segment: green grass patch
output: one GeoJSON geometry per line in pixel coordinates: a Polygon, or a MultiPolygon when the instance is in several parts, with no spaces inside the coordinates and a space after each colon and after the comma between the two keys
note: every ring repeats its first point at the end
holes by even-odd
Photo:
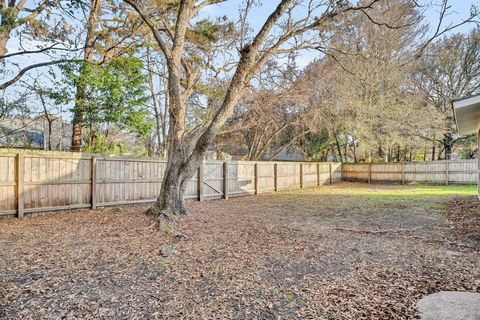
{"type": "Polygon", "coordinates": [[[477,187],[474,185],[451,185],[447,186],[435,185],[390,185],[360,184],[351,185],[345,184],[337,184],[339,185],[326,186],[315,188],[296,189],[284,191],[281,193],[286,196],[291,195],[293,196],[298,195],[316,193],[314,194],[336,195],[359,196],[395,198],[422,198],[427,199],[431,198],[461,196],[475,196],[477,193],[477,187]]]}
{"type": "Polygon", "coordinates": [[[375,208],[383,210],[388,210],[388,208],[408,208],[417,207],[429,210],[438,211],[445,211],[445,201],[451,198],[459,196],[464,197],[476,196],[477,190],[476,185],[396,185],[362,184],[339,183],[332,185],[318,187],[283,191],[277,194],[280,197],[285,200],[293,200],[299,197],[305,196],[311,201],[317,202],[322,206],[332,206],[336,209],[358,208],[369,209],[375,208]]]}

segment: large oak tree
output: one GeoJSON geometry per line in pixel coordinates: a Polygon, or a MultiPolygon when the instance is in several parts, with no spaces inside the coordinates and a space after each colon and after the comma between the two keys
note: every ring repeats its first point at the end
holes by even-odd
{"type": "MultiPolygon", "coordinates": [[[[368,12],[379,0],[366,1],[358,6],[353,6],[343,1],[316,0],[309,1],[281,0],[253,37],[243,34],[237,37],[241,40],[237,57],[233,63],[228,64],[230,72],[224,74],[229,80],[219,105],[211,106],[212,110],[210,117],[200,125],[189,126],[189,105],[191,98],[196,92],[205,70],[217,69],[213,64],[218,60],[218,56],[211,56],[224,36],[214,36],[215,30],[222,30],[221,26],[208,21],[198,21],[198,14],[203,8],[223,2],[222,0],[189,0],[154,2],[144,1],[124,0],[134,9],[149,28],[166,60],[168,72],[169,123],[168,160],[160,194],[155,205],[151,208],[150,212],[159,215],[162,220],[186,212],[183,196],[188,182],[199,166],[210,144],[232,114],[235,107],[246,91],[252,78],[261,71],[263,65],[275,56],[289,53],[296,50],[321,48],[326,45],[329,29],[333,27],[338,16],[354,10],[368,12]],[[198,35],[211,36],[206,43],[197,41],[198,35]]],[[[244,20],[253,1],[246,1],[246,8],[236,25],[245,26],[244,20]]],[[[224,45],[232,49],[232,43],[224,45]]]]}

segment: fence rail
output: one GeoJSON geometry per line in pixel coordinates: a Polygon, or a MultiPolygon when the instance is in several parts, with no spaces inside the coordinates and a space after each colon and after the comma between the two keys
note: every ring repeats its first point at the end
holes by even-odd
{"type": "Polygon", "coordinates": [[[476,184],[478,172],[477,165],[477,160],[453,160],[451,161],[411,162],[405,163],[362,163],[358,164],[346,163],[342,164],[342,180],[347,181],[384,182],[414,183],[457,184],[476,184]]]}
{"type": "MultiPolygon", "coordinates": [[[[166,164],[165,160],[127,158],[40,152],[38,153],[0,153],[0,216],[16,216],[20,217],[36,212],[83,208],[93,208],[113,205],[134,204],[153,202],[159,193],[166,164]]],[[[287,189],[307,187],[326,184],[341,180],[341,163],[276,162],[222,161],[204,161],[192,179],[188,183],[185,198],[191,200],[207,200],[262,193],[287,189]]]]}

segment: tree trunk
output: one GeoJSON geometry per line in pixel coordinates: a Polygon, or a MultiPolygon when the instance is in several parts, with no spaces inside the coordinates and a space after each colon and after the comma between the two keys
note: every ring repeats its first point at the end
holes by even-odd
{"type": "Polygon", "coordinates": [[[162,138],[161,129],[162,131],[161,124],[161,119],[160,119],[158,114],[156,112],[155,115],[155,134],[157,141],[157,150],[156,155],[161,158],[163,157],[164,153],[162,143],[162,138]]]}
{"type": "Polygon", "coordinates": [[[168,72],[169,124],[167,168],[162,183],[162,188],[156,203],[151,209],[151,213],[159,214],[159,220],[168,219],[177,214],[186,213],[183,196],[188,180],[192,177],[202,160],[209,146],[232,113],[239,100],[244,94],[247,86],[259,65],[264,64],[271,55],[263,54],[260,59],[258,55],[270,32],[274,27],[293,0],[285,0],[281,2],[270,16],[251,43],[242,49],[240,59],[226,91],[223,101],[211,120],[204,126],[190,132],[187,129],[187,111],[188,95],[183,92],[181,83],[182,77],[182,56],[184,52],[186,41],[186,36],[190,20],[194,14],[195,1],[180,1],[174,34],[173,45],[167,52],[165,44],[151,22],[139,10],[134,1],[126,0],[142,17],[152,30],[153,34],[166,56],[168,72]]]}
{"type": "Polygon", "coordinates": [[[445,146],[445,160],[451,160],[452,152],[452,145],[448,143],[445,146]]]}
{"type": "Polygon", "coordinates": [[[353,140],[353,158],[355,163],[359,162],[358,161],[356,153],[356,142],[354,138],[353,140]]]}
{"type": "Polygon", "coordinates": [[[385,158],[385,153],[382,148],[381,145],[379,145],[377,153],[379,159],[382,159],[379,161],[383,161],[385,158]]]}
{"type": "MultiPolygon", "coordinates": [[[[80,152],[82,148],[82,131],[84,110],[85,88],[83,85],[78,85],[75,97],[75,105],[73,111],[72,130],[71,151],[76,152],[80,152]]],[[[84,60],[88,62],[92,59],[93,53],[93,48],[95,40],[95,30],[98,24],[98,17],[102,1],[100,0],[92,0],[92,3],[89,18],[87,24],[87,33],[85,41],[84,56],[84,60]]],[[[82,67],[80,73],[80,77],[82,77],[84,73],[84,67],[82,67]]]]}
{"type": "Polygon", "coordinates": [[[52,151],[52,143],[51,145],[52,139],[52,129],[53,121],[51,119],[47,119],[48,125],[48,136],[47,145],[48,151],[52,151]]]}
{"type": "Polygon", "coordinates": [[[437,156],[437,160],[442,160],[442,153],[444,152],[444,148],[442,145],[442,148],[438,151],[437,156]]]}
{"type": "Polygon", "coordinates": [[[342,156],[341,147],[337,137],[336,133],[334,133],[334,137],[337,150],[339,156],[340,162],[344,162],[342,156]]]}
{"type": "MultiPolygon", "coordinates": [[[[72,129],[71,152],[81,152],[82,143],[83,109],[82,102],[76,100],[75,105],[73,112],[72,129]]],[[[76,98],[83,99],[80,97],[84,96],[80,93],[81,88],[77,87],[76,98]]]]}
{"type": "Polygon", "coordinates": [[[453,138],[451,133],[447,133],[449,134],[446,134],[443,140],[444,147],[445,153],[445,160],[451,160],[451,158],[453,150],[453,138]]]}
{"type": "Polygon", "coordinates": [[[177,215],[186,213],[184,194],[188,183],[195,173],[202,161],[204,152],[197,150],[189,151],[191,144],[187,139],[176,139],[175,137],[170,139],[167,165],[163,179],[160,193],[154,206],[150,208],[149,213],[157,216],[161,219],[170,219],[177,215]]]}
{"type": "Polygon", "coordinates": [[[187,182],[189,178],[185,180],[185,176],[180,171],[183,162],[179,158],[176,163],[169,162],[162,184],[161,191],[155,204],[151,211],[154,215],[162,214],[165,218],[170,218],[175,215],[186,213],[184,198],[184,194],[187,182]]]}
{"type": "MultiPolygon", "coordinates": [[[[161,88],[163,85],[164,90],[164,96],[163,113],[161,108],[158,110],[162,111],[160,112],[161,116],[161,144],[162,152],[161,157],[165,158],[167,154],[168,144],[167,120],[167,116],[169,113],[169,107],[168,86],[168,81],[162,81],[160,78],[160,86],[161,88]]],[[[167,71],[164,72],[167,73],[167,71]]]]}
{"type": "Polygon", "coordinates": [[[53,120],[49,114],[47,108],[43,95],[42,91],[38,90],[37,93],[39,97],[43,108],[45,120],[46,118],[48,125],[48,133],[47,146],[47,150],[50,151],[52,150],[51,146],[52,134],[52,130],[53,120]]]}
{"type": "Polygon", "coordinates": [[[5,55],[6,55],[8,51],[7,48],[7,43],[10,37],[10,33],[8,30],[4,30],[5,27],[1,26],[0,27],[0,59],[5,55]]]}
{"type": "Polygon", "coordinates": [[[148,80],[153,109],[155,120],[155,132],[157,143],[157,156],[162,157],[163,155],[162,140],[162,136],[161,132],[162,128],[162,116],[160,108],[159,110],[159,105],[154,87],[153,80],[153,69],[152,71],[153,66],[151,62],[150,50],[147,47],[147,64],[148,80]]]}

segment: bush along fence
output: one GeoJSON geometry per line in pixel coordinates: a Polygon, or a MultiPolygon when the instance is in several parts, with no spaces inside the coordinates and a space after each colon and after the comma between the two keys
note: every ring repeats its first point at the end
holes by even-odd
{"type": "MultiPolygon", "coordinates": [[[[166,161],[157,159],[142,159],[88,155],[54,152],[10,153],[0,151],[0,217],[14,216],[23,217],[32,213],[59,210],[85,208],[94,208],[115,205],[148,203],[154,201],[159,193],[166,161]]],[[[317,186],[341,181],[341,163],[221,161],[205,161],[189,183],[185,194],[186,200],[208,200],[263,193],[281,190],[317,186]]]]}
{"type": "Polygon", "coordinates": [[[381,182],[414,183],[451,184],[476,184],[478,171],[477,166],[477,160],[473,160],[460,160],[421,162],[393,163],[344,163],[342,166],[342,180],[347,181],[381,182]]]}

